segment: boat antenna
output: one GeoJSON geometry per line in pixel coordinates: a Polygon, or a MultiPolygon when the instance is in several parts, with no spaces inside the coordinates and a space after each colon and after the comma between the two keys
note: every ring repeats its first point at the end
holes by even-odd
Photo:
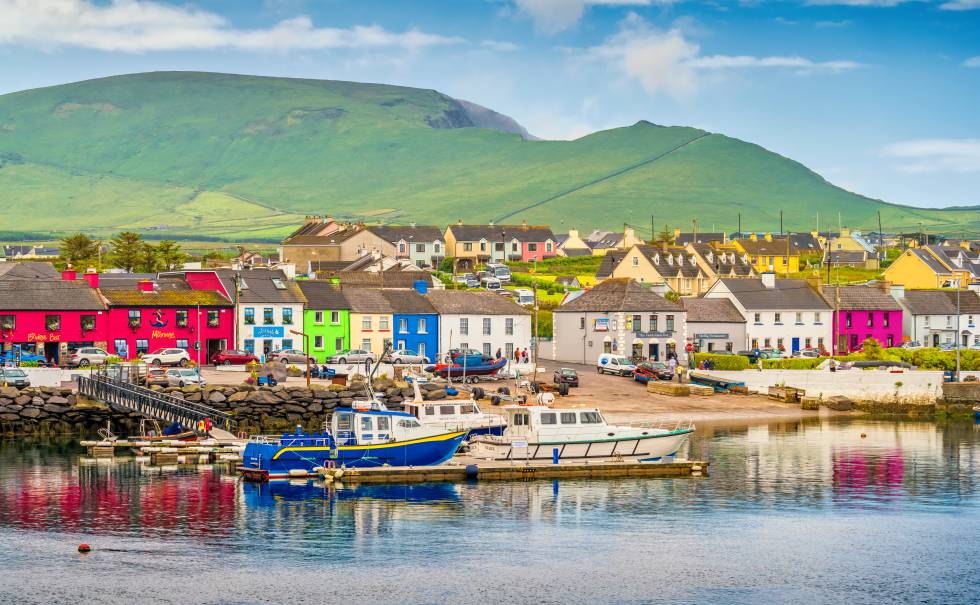
{"type": "Polygon", "coordinates": [[[375,394],[373,390],[373,381],[376,373],[382,362],[389,358],[392,350],[392,346],[390,342],[386,342],[382,353],[368,375],[367,386],[369,397],[372,402],[375,400],[375,394]]]}

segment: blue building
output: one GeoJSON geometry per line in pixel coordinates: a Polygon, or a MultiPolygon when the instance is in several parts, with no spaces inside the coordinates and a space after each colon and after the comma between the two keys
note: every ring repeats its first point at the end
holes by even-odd
{"type": "Polygon", "coordinates": [[[382,292],[389,303],[392,313],[392,345],[394,350],[407,349],[428,357],[434,363],[439,356],[439,316],[436,310],[423,295],[426,290],[425,282],[417,282],[415,290],[386,290],[382,292]]]}

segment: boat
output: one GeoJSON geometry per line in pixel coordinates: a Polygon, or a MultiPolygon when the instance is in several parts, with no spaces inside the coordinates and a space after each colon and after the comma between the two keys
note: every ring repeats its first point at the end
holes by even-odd
{"type": "Polygon", "coordinates": [[[448,431],[440,426],[426,426],[408,413],[389,410],[377,401],[354,401],[350,408],[336,408],[332,414],[329,429],[322,432],[308,433],[298,428],[295,433],[272,437],[256,436],[246,444],[239,472],[245,479],[262,481],[281,478],[294,478],[315,476],[320,468],[338,467],[351,468],[384,466],[427,466],[440,464],[453,457],[466,435],[466,430],[448,431]]]}
{"type": "Polygon", "coordinates": [[[153,426],[153,430],[147,429],[147,420],[143,418],[140,422],[139,435],[129,437],[128,440],[139,442],[147,442],[151,443],[173,441],[194,441],[198,440],[199,436],[195,431],[187,430],[178,422],[174,422],[165,428],[161,430],[159,423],[154,420],[150,420],[153,426]]]}
{"type": "Polygon", "coordinates": [[[503,435],[506,425],[506,420],[502,415],[485,413],[473,399],[453,399],[426,401],[418,400],[403,403],[405,412],[411,415],[424,425],[456,431],[466,431],[468,439],[478,435],[503,435]]]}
{"type": "Polygon", "coordinates": [[[643,424],[623,425],[609,425],[597,408],[555,408],[537,405],[527,406],[514,405],[501,408],[508,414],[507,427],[502,436],[485,435],[473,437],[469,442],[471,456],[493,460],[552,459],[557,454],[559,459],[580,458],[605,458],[619,456],[637,457],[646,460],[658,460],[675,454],[695,429],[692,422],[678,422],[672,426],[643,424]]]}
{"type": "Polygon", "coordinates": [[[508,360],[504,357],[494,358],[474,349],[454,349],[449,352],[446,362],[436,364],[426,367],[425,371],[443,378],[471,376],[480,376],[495,375],[506,365],[508,360]]]}

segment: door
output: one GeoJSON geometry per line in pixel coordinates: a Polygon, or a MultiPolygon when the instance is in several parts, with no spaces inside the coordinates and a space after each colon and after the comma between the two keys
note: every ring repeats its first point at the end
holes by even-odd
{"type": "Polygon", "coordinates": [[[46,360],[57,365],[59,362],[59,343],[54,342],[44,343],[44,356],[46,360]]]}
{"type": "Polygon", "coordinates": [[[796,337],[792,338],[792,352],[795,353],[799,351],[800,349],[800,339],[799,337],[796,337]]]}
{"type": "Polygon", "coordinates": [[[939,334],[933,334],[932,337],[933,342],[932,343],[932,347],[938,347],[939,345],[939,334]]]}
{"type": "Polygon", "coordinates": [[[275,341],[269,340],[263,340],[262,351],[263,351],[263,355],[266,359],[273,350],[273,342],[275,341]]]}
{"type": "Polygon", "coordinates": [[[649,344],[649,359],[652,361],[659,361],[659,344],[649,344]]]}

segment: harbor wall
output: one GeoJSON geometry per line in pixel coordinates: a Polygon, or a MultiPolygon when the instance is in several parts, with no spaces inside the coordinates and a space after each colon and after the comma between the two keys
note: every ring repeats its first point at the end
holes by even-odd
{"type": "Polygon", "coordinates": [[[844,396],[855,400],[872,401],[883,401],[934,402],[943,397],[943,373],[939,371],[919,371],[896,373],[874,370],[851,370],[832,372],[825,370],[765,370],[723,371],[713,370],[707,373],[720,378],[744,382],[750,390],[766,393],[769,387],[777,385],[789,386],[806,390],[806,396],[826,398],[833,396],[844,396]]]}

